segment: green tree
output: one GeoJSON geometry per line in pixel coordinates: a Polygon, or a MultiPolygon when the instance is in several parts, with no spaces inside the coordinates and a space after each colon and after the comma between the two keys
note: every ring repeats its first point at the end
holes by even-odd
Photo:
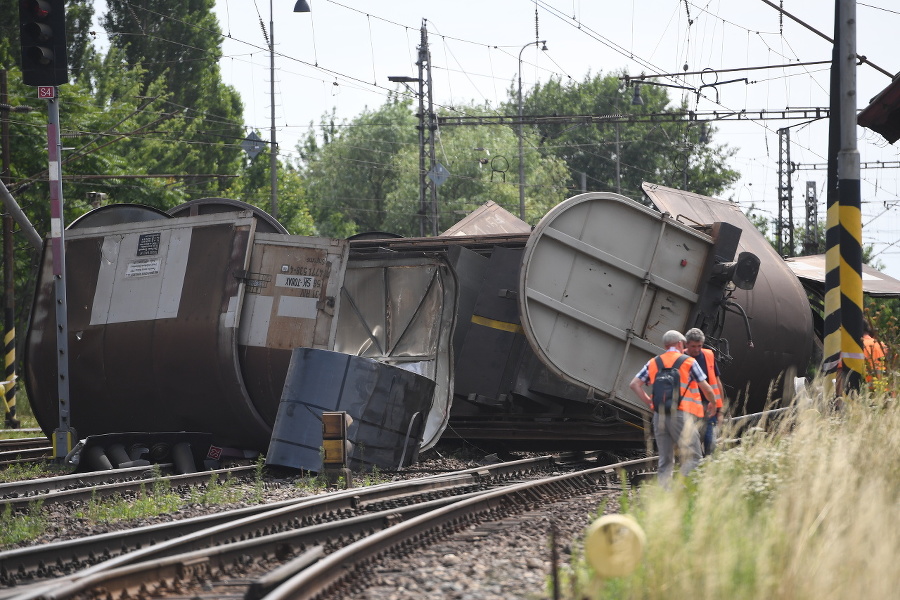
{"type": "MultiPolygon", "coordinates": [[[[171,119],[157,136],[163,143],[154,146],[151,153],[143,153],[142,160],[151,159],[153,164],[148,167],[148,173],[229,174],[238,172],[242,165],[241,141],[244,137],[242,122],[243,105],[235,89],[222,83],[218,63],[221,56],[221,31],[212,10],[215,0],[188,0],[179,3],[178,17],[172,16],[171,3],[161,0],[148,0],[139,4],[123,0],[109,0],[102,22],[109,36],[114,61],[107,60],[104,68],[109,69],[114,64],[123,70],[137,74],[141,82],[140,96],[157,98],[165,104],[163,111],[178,115],[178,119],[171,119]]],[[[218,178],[198,177],[182,179],[181,185],[186,186],[193,197],[219,195],[229,184],[218,178]]]]}
{"type": "MultiPolygon", "coordinates": [[[[382,106],[374,110],[368,109],[348,123],[336,127],[331,114],[322,118],[320,125],[322,144],[311,131],[300,151],[307,190],[318,229],[324,234],[338,236],[367,231],[387,231],[407,236],[418,236],[420,232],[418,120],[413,113],[411,101],[391,94],[382,106]]],[[[505,126],[445,126],[436,135],[436,160],[450,172],[448,179],[437,187],[439,221],[437,230],[442,231],[490,199],[517,215],[519,205],[517,169],[517,137],[513,130],[505,126]]],[[[568,173],[562,161],[556,157],[543,155],[534,148],[534,135],[528,132],[528,150],[524,153],[528,175],[526,195],[526,219],[533,224],[550,208],[565,198],[568,173]]],[[[466,107],[466,114],[486,113],[478,107],[466,107]]]]}
{"type": "MultiPolygon", "coordinates": [[[[301,159],[301,172],[307,181],[307,192],[317,227],[323,235],[342,237],[358,232],[383,230],[387,212],[386,200],[390,190],[394,189],[400,176],[394,164],[395,156],[406,147],[417,147],[417,120],[411,110],[411,101],[391,94],[383,105],[376,110],[366,109],[358,116],[339,127],[334,126],[334,115],[324,115],[319,126],[323,140],[320,145],[312,131],[308,134],[306,144],[298,148],[301,159]]],[[[412,176],[417,178],[417,168],[412,176]]]]}
{"type": "MultiPolygon", "coordinates": [[[[504,125],[482,126],[447,126],[441,129],[436,153],[438,161],[451,173],[445,182],[437,187],[439,220],[438,231],[443,231],[486,202],[493,201],[514,215],[519,215],[518,158],[517,135],[514,130],[504,125]]],[[[568,171],[563,161],[554,156],[546,156],[535,149],[536,136],[528,131],[523,149],[526,178],[525,199],[525,220],[533,225],[551,208],[566,198],[572,192],[566,188],[568,171]]],[[[388,230],[407,235],[419,235],[418,213],[419,209],[418,147],[405,146],[393,162],[398,172],[405,173],[388,195],[389,215],[385,222],[388,230]]],[[[475,107],[457,107],[469,115],[488,114],[485,110],[475,107]]]]}
{"type": "MultiPolygon", "coordinates": [[[[537,125],[532,127],[539,139],[541,151],[563,159],[571,170],[572,186],[577,184],[581,172],[586,174],[588,190],[617,191],[632,197],[640,197],[640,183],[647,181],[687,190],[704,195],[717,196],[740,176],[726,164],[735,151],[725,146],[710,143],[715,128],[702,128],[697,123],[657,121],[614,124],[566,123],[537,125]],[[619,182],[616,175],[617,165],[619,170],[619,182]]],[[[560,79],[552,79],[545,84],[539,84],[523,96],[523,115],[574,115],[639,114],[686,111],[685,105],[669,108],[670,99],[664,88],[650,85],[642,85],[639,92],[645,103],[639,107],[631,104],[632,96],[616,74],[604,76],[587,74],[583,81],[563,83],[560,79]]],[[[507,108],[508,114],[514,114],[517,107],[512,101],[507,108]]],[[[510,97],[515,98],[510,88],[510,97]]]]}
{"type": "Polygon", "coordinates": [[[19,43],[18,0],[0,0],[0,13],[7,16],[0,20],[0,68],[9,70],[21,66],[19,52],[19,43]]]}
{"type": "MultiPolygon", "coordinates": [[[[278,220],[291,234],[304,235],[318,235],[306,196],[306,188],[305,181],[295,166],[289,164],[278,169],[278,220]]],[[[243,201],[268,210],[270,199],[270,155],[267,151],[261,152],[252,159],[246,157],[239,177],[230,179],[228,188],[224,190],[224,197],[243,201]]]]}
{"type": "Polygon", "coordinates": [[[99,66],[99,58],[93,43],[92,24],[94,13],[94,4],[92,0],[67,0],[66,5],[66,31],[70,80],[83,80],[86,84],[90,81],[99,66]]]}

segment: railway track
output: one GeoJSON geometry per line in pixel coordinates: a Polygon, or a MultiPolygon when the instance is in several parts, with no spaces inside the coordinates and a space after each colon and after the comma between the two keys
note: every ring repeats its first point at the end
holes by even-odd
{"type": "Polygon", "coordinates": [[[201,485],[214,480],[223,480],[234,477],[250,477],[255,474],[256,466],[248,465],[184,474],[172,474],[173,464],[164,464],[82,473],[24,481],[0,484],[0,509],[24,510],[38,503],[45,506],[67,502],[76,502],[127,494],[133,494],[159,483],[165,483],[172,487],[185,487],[201,485]]]}
{"type": "Polygon", "coordinates": [[[28,438],[16,438],[0,439],[0,452],[13,451],[38,447],[48,447],[50,444],[49,440],[45,437],[32,437],[28,438]]]}
{"type": "Polygon", "coordinates": [[[618,485],[618,469],[625,470],[633,477],[655,468],[655,458],[598,467],[572,466],[550,456],[363,488],[280,503],[276,506],[256,507],[127,532],[56,544],[51,550],[27,548],[0,553],[2,584],[8,586],[0,598],[31,598],[120,597],[124,596],[213,598],[314,597],[319,594],[339,593],[367,563],[391,552],[408,551],[412,544],[427,544],[475,523],[497,519],[566,497],[618,485]],[[64,562],[68,554],[79,558],[64,562]]]}
{"type": "Polygon", "coordinates": [[[360,504],[381,501],[398,503],[429,500],[429,494],[463,493],[481,485],[487,475],[497,480],[553,466],[552,458],[515,461],[487,467],[400,482],[384,484],[313,497],[300,498],[267,505],[260,505],[156,525],[60,542],[50,545],[21,548],[0,553],[0,585],[9,586],[69,574],[104,561],[107,568],[145,558],[158,558],[169,553],[196,549],[204,544],[224,543],[247,537],[257,537],[271,532],[327,522],[357,511],[360,504]]]}
{"type": "Polygon", "coordinates": [[[51,456],[52,450],[49,440],[45,437],[32,437],[30,438],[20,438],[0,439],[0,468],[4,468],[11,465],[21,462],[35,462],[45,460],[51,456]]]}

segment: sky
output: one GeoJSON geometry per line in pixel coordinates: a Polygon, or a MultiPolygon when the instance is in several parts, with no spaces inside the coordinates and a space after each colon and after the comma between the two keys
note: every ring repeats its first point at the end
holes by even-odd
{"type": "MultiPolygon", "coordinates": [[[[333,110],[339,122],[381,105],[389,91],[398,89],[388,76],[417,76],[417,51],[424,22],[431,54],[434,102],[443,108],[473,103],[498,107],[521,74],[524,91],[553,77],[581,81],[589,74],[626,70],[629,75],[701,72],[705,69],[770,68],[718,73],[718,82],[741,79],[694,92],[701,85],[716,82],[710,73],[655,80],[692,89],[667,88],[674,104],[686,99],[690,109],[700,111],[778,111],[788,108],[829,107],[829,64],[804,64],[831,60],[831,42],[759,0],[464,0],[437,2],[425,0],[309,0],[311,13],[293,13],[294,0],[216,0],[215,10],[224,34],[221,78],[239,91],[245,105],[245,122],[269,140],[271,95],[269,52],[260,21],[268,32],[270,18],[274,21],[276,134],[281,154],[297,156],[294,148],[312,123],[333,110]],[[535,40],[547,40],[544,52],[535,40]]],[[[791,126],[791,161],[801,166],[792,174],[794,223],[804,224],[806,181],[816,182],[820,219],[824,220],[828,122],[822,121],[719,121],[713,141],[737,150],[729,165],[741,173],[741,179],[721,197],[755,209],[770,220],[778,217],[779,128],[791,126]]],[[[893,162],[894,168],[862,168],[863,243],[871,244],[886,273],[900,279],[900,195],[898,146],[890,146],[879,134],[858,127],[858,148],[863,166],[893,162]]],[[[857,1],[857,52],[888,73],[900,72],[900,59],[895,39],[900,27],[900,3],[890,0],[857,1]]],[[[834,4],[823,0],[771,0],[825,36],[833,37],[834,4]]],[[[856,69],[859,110],[892,81],[889,76],[865,64],[856,69]]],[[[623,91],[626,106],[633,90],[623,91]]]]}

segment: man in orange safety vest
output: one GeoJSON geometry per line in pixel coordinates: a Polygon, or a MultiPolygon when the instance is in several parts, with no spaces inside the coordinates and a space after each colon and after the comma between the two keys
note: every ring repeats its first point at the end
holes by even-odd
{"type": "Polygon", "coordinates": [[[722,420],[724,414],[723,407],[724,391],[718,366],[715,358],[715,354],[711,349],[703,348],[705,337],[704,332],[698,328],[692,328],[685,333],[686,342],[685,347],[685,353],[697,360],[701,368],[707,376],[707,381],[715,393],[715,411],[711,417],[705,418],[701,428],[703,455],[708,456],[715,450],[716,428],[717,423],[722,420]]]}
{"type": "Polygon", "coordinates": [[[667,487],[673,474],[675,447],[679,448],[682,475],[688,475],[699,463],[702,457],[699,425],[705,416],[711,416],[715,409],[715,392],[707,382],[706,377],[696,360],[688,356],[682,357],[685,345],[685,338],[678,330],[669,330],[663,335],[662,344],[668,350],[649,361],[633,379],[629,386],[638,398],[653,411],[652,424],[659,454],[658,477],[663,486],[667,487]],[[661,371],[658,362],[666,370],[674,368],[681,358],[678,368],[680,391],[677,409],[667,415],[659,406],[655,406],[652,398],[644,389],[644,385],[652,385],[661,371]],[[701,400],[700,392],[709,400],[712,412],[706,415],[701,400]]]}

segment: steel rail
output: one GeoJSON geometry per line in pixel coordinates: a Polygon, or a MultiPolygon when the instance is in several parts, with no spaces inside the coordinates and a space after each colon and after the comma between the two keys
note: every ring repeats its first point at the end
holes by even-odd
{"type": "MultiPolygon", "coordinates": [[[[81,578],[100,571],[189,549],[253,537],[285,528],[306,526],[311,523],[334,519],[382,501],[391,501],[396,505],[415,490],[422,495],[461,486],[473,487],[506,480],[543,469],[553,468],[557,463],[553,456],[545,456],[471,468],[455,472],[349,490],[312,498],[306,497],[156,525],[73,540],[0,552],[0,583],[18,585],[25,581],[57,576],[73,569],[61,563],[60,556],[73,557],[68,563],[83,570],[67,575],[64,579],[81,578]]],[[[23,591],[18,589],[0,591],[0,599],[23,591]]],[[[42,588],[49,584],[39,583],[37,587],[42,588]]]]}
{"type": "MultiPolygon", "coordinates": [[[[9,498],[35,497],[40,494],[47,494],[57,490],[71,489],[75,487],[89,487],[127,478],[143,478],[154,473],[154,465],[109,470],[40,478],[27,480],[0,483],[0,499],[9,498]]],[[[173,466],[170,462],[156,465],[161,475],[171,473],[173,466]]]]}
{"type": "Polygon", "coordinates": [[[7,451],[19,449],[39,447],[45,447],[51,442],[45,437],[32,437],[28,438],[12,438],[0,439],[0,451],[7,451]]]}
{"type": "MultiPolygon", "coordinates": [[[[436,499],[417,504],[370,513],[344,519],[225,543],[91,573],[82,577],[72,579],[61,585],[52,585],[43,590],[35,590],[26,595],[14,596],[14,600],[62,600],[78,596],[101,587],[104,593],[127,597],[140,593],[153,593],[153,586],[163,584],[167,587],[177,580],[189,583],[191,579],[207,577],[223,578],[236,567],[247,569],[274,556],[288,557],[296,556],[312,547],[320,546],[332,550],[340,545],[342,540],[358,540],[390,527],[399,521],[416,518],[464,499],[475,498],[486,492],[475,491],[460,495],[436,499]]],[[[198,594],[192,593],[191,598],[200,598],[198,594]]]]}
{"type": "MultiPolygon", "coordinates": [[[[65,582],[31,590],[26,594],[14,596],[18,599],[36,598],[60,600],[80,596],[92,590],[125,597],[145,595],[176,589],[180,596],[187,592],[191,598],[221,598],[220,588],[224,587],[232,597],[242,585],[247,589],[244,598],[261,598],[264,594],[319,559],[326,549],[331,550],[389,527],[402,520],[410,520],[466,499],[477,497],[488,492],[476,489],[453,497],[444,497],[413,504],[410,494],[404,493],[394,497],[374,498],[372,502],[361,502],[358,506],[359,512],[368,513],[334,522],[306,526],[295,530],[276,532],[255,536],[242,535],[240,540],[165,557],[93,572],[84,571],[81,577],[70,578],[65,582]],[[270,561],[281,564],[273,571],[268,571],[270,561]],[[248,571],[262,574],[248,580],[248,571]]],[[[472,481],[487,477],[495,482],[504,478],[504,474],[522,473],[521,466],[510,470],[508,463],[467,470],[472,481]]],[[[441,479],[458,480],[459,475],[445,476],[422,478],[434,482],[441,479]]],[[[591,483],[580,482],[573,487],[583,487],[591,483]]],[[[513,487],[521,485],[515,482],[507,485],[513,487]]],[[[548,466],[554,464],[541,461],[548,466]]]]}
{"type": "Polygon", "coordinates": [[[265,596],[265,600],[295,600],[312,599],[327,593],[345,582],[362,566],[393,550],[400,548],[411,540],[431,540],[450,534],[478,521],[502,519],[516,509],[510,498],[517,497],[520,506],[529,509],[538,502],[541,496],[556,497],[565,485],[585,489],[591,487],[589,482],[597,483],[617,476],[617,471],[635,472],[655,467],[657,459],[653,457],[620,463],[510,486],[499,490],[489,491],[435,510],[395,525],[334,552],[290,579],[265,596]]]}
{"type": "MultiPolygon", "coordinates": [[[[254,474],[256,466],[250,465],[192,473],[165,476],[149,479],[122,481],[89,487],[81,487],[73,489],[60,489],[24,497],[16,497],[0,498],[0,511],[8,505],[13,510],[26,509],[30,506],[39,503],[45,506],[62,502],[85,501],[94,498],[102,498],[132,492],[138,492],[157,482],[166,482],[171,485],[184,486],[194,486],[209,482],[212,478],[222,476],[244,476],[254,474]]],[[[102,473],[111,473],[111,471],[103,471],[102,473]]]]}
{"type": "Polygon", "coordinates": [[[20,462],[32,462],[47,459],[49,459],[53,447],[47,446],[45,447],[31,447],[18,449],[14,450],[0,451],[0,465],[4,465],[8,466],[20,462]]]}

